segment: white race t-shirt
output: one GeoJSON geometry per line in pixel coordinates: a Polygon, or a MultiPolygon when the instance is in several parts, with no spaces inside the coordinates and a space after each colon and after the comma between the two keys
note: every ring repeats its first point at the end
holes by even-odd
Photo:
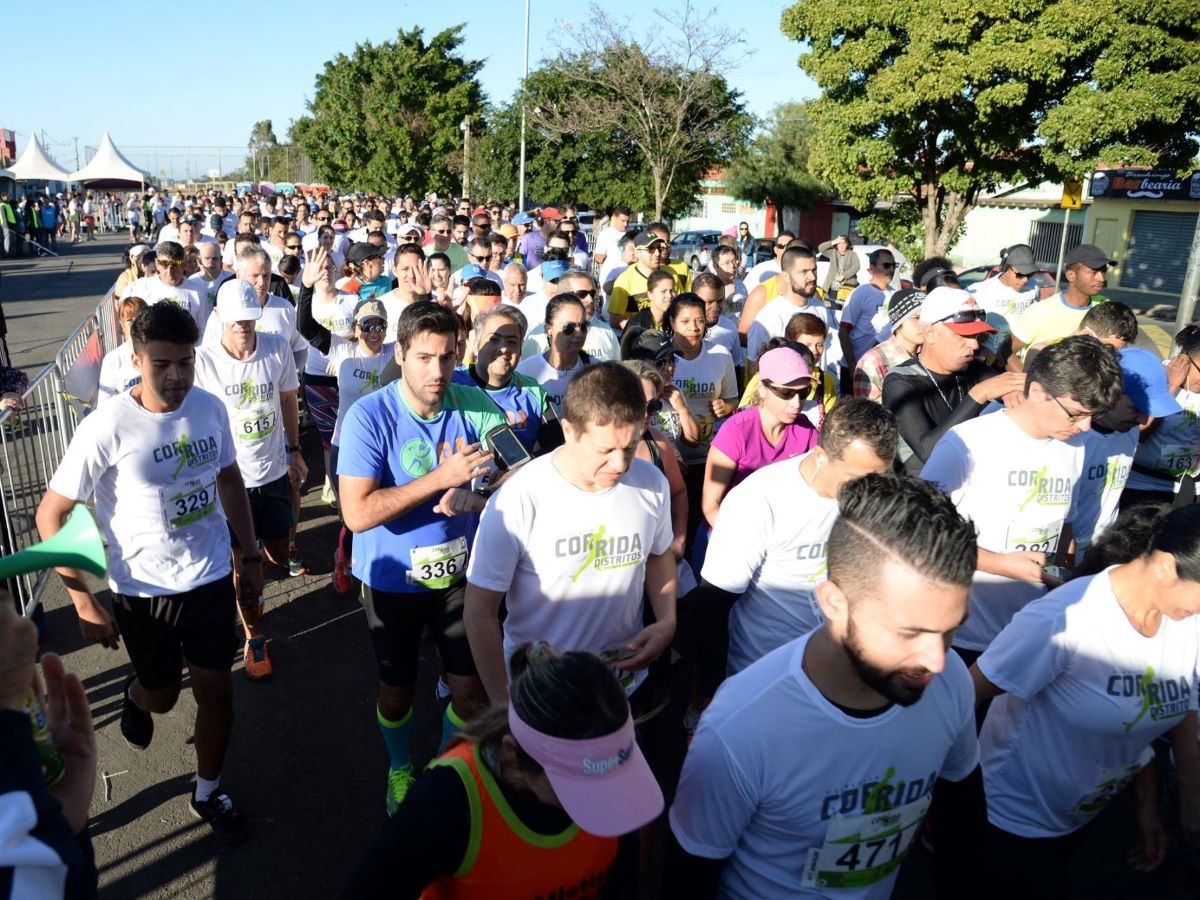
{"type": "Polygon", "coordinates": [[[175,412],[158,414],[147,411],[127,392],[117,395],[104,405],[103,412],[83,418],[48,487],[64,497],[82,503],[95,494],[96,518],[106,540],[110,590],[124,595],[149,597],[183,593],[226,576],[231,570],[231,541],[215,483],[220,470],[236,463],[228,416],[219,398],[193,387],[175,412]]]}
{"type": "MultiPolygon", "coordinates": [[[[581,490],[570,483],[553,464],[561,449],[526,464],[501,486],[482,513],[468,567],[468,582],[486,590],[506,592],[508,615],[503,624],[505,660],[525,640],[547,640],[557,651],[580,650],[601,651],[623,645],[642,630],[643,596],[647,557],[667,553],[673,540],[668,483],[651,463],[636,459],[615,487],[595,492],[581,490]]],[[[630,691],[645,678],[644,670],[626,688],[630,691]]]]}
{"type": "Polygon", "coordinates": [[[729,351],[735,367],[743,367],[745,362],[745,351],[741,344],[736,322],[727,316],[722,315],[715,324],[707,327],[704,338],[706,342],[712,343],[723,347],[729,351]]]}
{"type": "Polygon", "coordinates": [[[287,457],[280,393],[298,390],[299,385],[293,358],[285,338],[277,334],[257,333],[254,356],[244,361],[236,359],[220,344],[201,347],[196,354],[196,385],[220,398],[225,405],[231,424],[239,467],[247,488],[260,487],[286,475],[287,457]]]}
{"type": "Polygon", "coordinates": [[[534,379],[543,388],[554,407],[556,414],[561,415],[563,397],[568,384],[573,377],[584,369],[585,365],[581,357],[573,368],[565,372],[561,372],[550,364],[542,353],[522,360],[518,365],[515,371],[534,379]]]}
{"type": "Polygon", "coordinates": [[[814,596],[815,585],[827,577],[826,549],[829,534],[838,515],[838,502],[818,495],[800,473],[800,464],[808,454],[763,466],[731,490],[723,500],[704,563],[701,577],[722,590],[742,595],[731,611],[729,627],[728,671],[737,673],[781,645],[819,626],[824,620],[814,596]]]}
{"type": "Polygon", "coordinates": [[[1183,475],[1196,475],[1200,470],[1200,395],[1183,388],[1175,395],[1183,410],[1161,418],[1145,440],[1139,444],[1134,461],[1141,468],[1163,473],[1163,477],[1155,477],[1136,470],[1131,472],[1127,486],[1139,490],[1172,492],[1177,489],[1176,479],[1183,475]]]}
{"type": "MultiPolygon", "coordinates": [[[[203,315],[205,325],[210,314],[215,310],[217,293],[220,287],[225,281],[235,277],[231,272],[222,271],[216,278],[210,281],[200,273],[184,280],[184,286],[196,291],[201,299],[204,310],[203,315]]],[[[201,326],[202,333],[205,326],[201,326]]]]}
{"type": "Polygon", "coordinates": [[[309,345],[304,372],[309,375],[336,375],[336,364],[331,364],[331,356],[341,346],[354,344],[354,309],[360,301],[357,295],[339,291],[332,300],[318,300],[315,294],[312,299],[312,315],[315,321],[331,333],[330,344],[330,355],[323,354],[315,345],[309,345]]]}
{"type": "Polygon", "coordinates": [[[676,351],[673,384],[683,395],[700,429],[699,444],[681,444],[680,448],[685,462],[702,464],[707,455],[708,445],[717,429],[717,418],[712,409],[712,400],[727,399],[736,407],[738,393],[733,360],[728,350],[721,346],[702,342],[700,351],[695,359],[689,360],[676,351]]]}
{"type": "MultiPolygon", "coordinates": [[[[293,354],[293,358],[297,366],[304,365],[309,347],[308,341],[299,333],[297,326],[296,309],[287,301],[273,294],[267,297],[262,316],[256,323],[256,332],[282,335],[286,338],[293,354]]],[[[223,328],[218,316],[212,315],[204,331],[201,346],[210,347],[220,344],[223,328]]]]}
{"type": "Polygon", "coordinates": [[[1030,286],[1024,291],[1018,291],[1003,284],[998,277],[992,277],[976,284],[970,290],[980,307],[988,313],[1003,316],[1008,323],[1013,322],[1038,299],[1039,289],[1035,283],[1029,282],[1030,286]]]}
{"type": "Polygon", "coordinates": [[[781,273],[781,267],[774,257],[754,265],[747,273],[743,282],[751,291],[769,278],[781,273]]]}
{"type": "Polygon", "coordinates": [[[979,739],[989,821],[1009,833],[1032,838],[1054,837],[1071,833],[1089,822],[1153,756],[1148,745],[1198,706],[1195,685],[1200,634],[1194,621],[1175,621],[1164,617],[1155,636],[1147,638],[1135,630],[1113,592],[1109,571],[1071,582],[1020,610],[977,662],[983,675],[1008,693],[993,700],[979,739]]]}
{"type": "Polygon", "coordinates": [[[762,900],[766,898],[831,897],[847,900],[884,900],[890,896],[900,864],[921,828],[937,778],[960,781],[978,765],[973,688],[965,666],[955,653],[947,654],[945,670],[935,677],[918,702],[908,707],[895,705],[867,719],[849,715],[822,696],[801,665],[811,633],[783,646],[725,682],[704,714],[687,753],[669,823],[685,852],[711,859],[729,858],[720,875],[719,896],[733,900],[762,900]]]}
{"type": "MultiPolygon", "coordinates": [[[[1049,558],[1057,548],[1063,524],[1070,518],[1075,488],[1083,468],[1083,448],[1062,441],[1032,438],[1018,427],[1005,410],[958,424],[938,440],[921,472],[921,478],[936,484],[977,528],[979,548],[998,553],[1028,550],[1045,552],[1049,558]]],[[[1045,593],[1044,586],[976,570],[973,578],[970,617],[956,633],[953,646],[983,651],[1022,606],[1045,593]]]]}
{"type": "Polygon", "coordinates": [[[141,381],[141,372],[134,366],[132,345],[126,341],[106,353],[102,361],[98,387],[98,402],[124,391],[141,381]]]}
{"type": "Polygon", "coordinates": [[[1136,426],[1127,431],[1102,434],[1093,428],[1072,438],[1070,443],[1084,446],[1084,470],[1076,489],[1073,512],[1071,518],[1077,558],[1082,558],[1083,554],[1117,518],[1119,500],[1129,478],[1134,455],[1138,445],[1139,431],[1136,426]]]}
{"type": "Polygon", "coordinates": [[[377,356],[364,356],[356,342],[339,348],[331,353],[331,366],[337,364],[336,376],[338,383],[338,410],[331,441],[334,446],[339,444],[341,426],[350,407],[360,398],[379,389],[383,370],[394,357],[394,344],[385,343],[377,356]]]}
{"type": "Polygon", "coordinates": [[[134,296],[142,299],[149,305],[162,301],[171,302],[189,312],[203,334],[208,318],[208,307],[205,299],[195,287],[189,286],[186,281],[178,286],[170,286],[163,282],[157,274],[140,278],[126,286],[122,294],[122,298],[134,296]]]}
{"type": "Polygon", "coordinates": [[[805,312],[812,314],[826,322],[827,330],[825,346],[819,365],[824,371],[834,371],[833,367],[841,358],[840,346],[834,338],[839,327],[840,317],[814,297],[805,306],[798,306],[787,297],[778,296],[766,304],[758,313],[747,334],[746,358],[756,362],[762,347],[771,337],[782,337],[790,320],[796,313],[805,312]]]}

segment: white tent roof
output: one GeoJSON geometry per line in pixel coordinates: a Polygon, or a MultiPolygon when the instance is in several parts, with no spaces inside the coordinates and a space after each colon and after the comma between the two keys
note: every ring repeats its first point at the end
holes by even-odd
{"type": "Polygon", "coordinates": [[[95,154],[89,163],[69,176],[69,180],[86,184],[99,181],[124,181],[138,183],[146,183],[152,180],[149,173],[135,166],[117,149],[106,131],[95,154]]]}
{"type": "Polygon", "coordinates": [[[35,136],[32,132],[25,149],[17,161],[11,165],[10,170],[13,178],[18,181],[40,180],[55,181],[69,181],[69,173],[55,163],[48,157],[35,136]]]}

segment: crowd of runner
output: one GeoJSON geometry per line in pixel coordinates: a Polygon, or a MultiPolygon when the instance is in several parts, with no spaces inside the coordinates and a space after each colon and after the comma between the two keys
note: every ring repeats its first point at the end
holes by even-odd
{"type": "MultiPolygon", "coordinates": [[[[860,259],[848,235],[815,247],[785,231],[761,261],[746,227],[722,239],[702,272],[671,258],[669,229],[611,209],[590,241],[575,207],[534,209],[419,198],[156,196],[130,196],[123,212],[132,242],[113,298],[126,341],[104,358],[98,407],[81,422],[37,512],[42,537],[54,535],[77,504],[92,501],[107,544],[111,605],[99,602],[80,571],[60,569],[86,639],[129,654],[119,731],[131,746],[151,752],[155,717],[174,708],[186,664],[196,702],[194,812],[223,843],[244,840],[251,818],[220,783],[233,726],[232,670],[240,655],[249,679],[273,676],[263,582],[308,572],[295,540],[306,482],[340,515],[331,586],[361,600],[379,674],[375,717],[387,755],[381,835],[347,876],[347,897],[637,897],[657,863],[664,897],[887,897],[915,840],[932,847],[940,896],[1066,897],[1070,860],[1097,815],[1131,784],[1137,836],[1129,864],[1149,872],[1169,850],[1160,808],[1176,803],[1185,837],[1199,838],[1200,516],[1192,487],[1200,466],[1200,328],[1183,329],[1167,363],[1138,346],[1134,312],[1102,295],[1109,258],[1092,244],[1068,253],[1064,288],[1041,299],[1029,246],[1006,247],[993,276],[965,291],[944,259],[900,273],[898,253],[880,248],[860,259]],[[442,751],[424,771],[413,762],[414,707],[444,703],[442,751]],[[438,650],[438,696],[417,696],[418,652],[427,632],[438,650]],[[320,435],[323,471],[309,470],[300,447],[304,420],[320,435]],[[1162,769],[1171,769],[1172,797],[1159,798],[1162,769]]],[[[79,682],[46,657],[47,710],[70,774],[46,793],[25,718],[1,711],[2,791],[29,798],[24,830],[55,852],[9,870],[85,897],[96,888],[85,832],[96,750],[79,682]]],[[[0,622],[0,699],[23,704],[34,664],[28,629],[6,607],[0,622]]]]}

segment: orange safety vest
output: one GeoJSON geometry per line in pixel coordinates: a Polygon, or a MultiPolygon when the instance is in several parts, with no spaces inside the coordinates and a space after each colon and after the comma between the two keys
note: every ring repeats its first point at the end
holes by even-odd
{"type": "Polygon", "coordinates": [[[617,839],[593,836],[573,824],[560,834],[544,835],[533,832],[519,820],[506,801],[489,769],[480,759],[477,745],[463,742],[430,764],[449,766],[460,775],[468,795],[472,825],[467,851],[457,871],[433,882],[421,895],[421,900],[551,900],[596,898],[605,884],[617,852],[617,839]]]}

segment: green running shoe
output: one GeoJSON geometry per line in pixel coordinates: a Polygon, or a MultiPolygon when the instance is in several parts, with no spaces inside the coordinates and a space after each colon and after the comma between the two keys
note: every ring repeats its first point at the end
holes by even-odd
{"type": "Polygon", "coordinates": [[[415,780],[411,765],[400,769],[389,769],[387,782],[386,803],[387,816],[393,816],[405,798],[408,790],[415,780]]]}

